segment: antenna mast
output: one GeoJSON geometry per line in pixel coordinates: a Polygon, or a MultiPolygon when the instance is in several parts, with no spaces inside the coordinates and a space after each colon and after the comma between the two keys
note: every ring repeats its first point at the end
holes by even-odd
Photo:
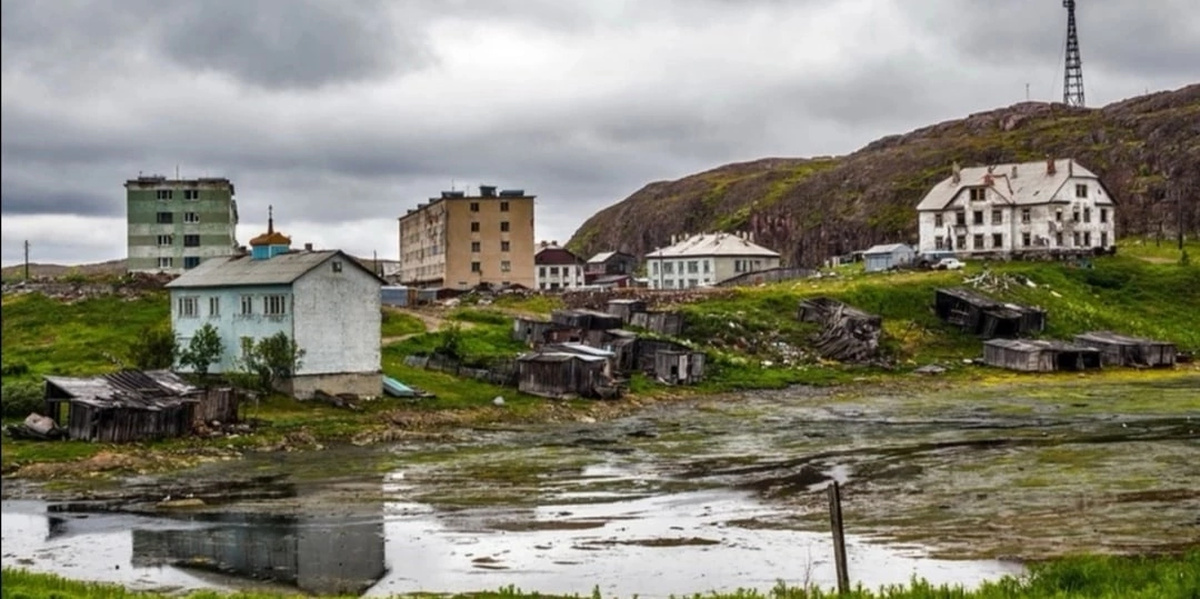
{"type": "Polygon", "coordinates": [[[1064,105],[1074,107],[1085,107],[1081,59],[1075,14],[1075,0],[1063,0],[1063,5],[1068,11],[1063,98],[1064,105]]]}

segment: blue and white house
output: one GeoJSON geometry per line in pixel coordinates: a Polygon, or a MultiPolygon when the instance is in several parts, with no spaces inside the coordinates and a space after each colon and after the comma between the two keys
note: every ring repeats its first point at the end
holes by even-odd
{"type": "Polygon", "coordinates": [[[209,371],[217,373],[235,370],[247,344],[284,331],[305,352],[300,368],[284,390],[300,399],[310,398],[316,390],[372,396],[381,394],[381,286],[386,282],[343,251],[290,250],[290,238],[275,231],[270,218],[268,232],[251,240],[251,254],[211,258],[166,285],[170,294],[172,328],[184,345],[204,324],[211,324],[219,331],[226,353],[209,371]]]}

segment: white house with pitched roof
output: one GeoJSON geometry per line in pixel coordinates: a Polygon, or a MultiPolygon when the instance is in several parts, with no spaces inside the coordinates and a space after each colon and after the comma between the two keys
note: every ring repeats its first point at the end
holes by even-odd
{"type": "Polygon", "coordinates": [[[333,394],[344,393],[375,397],[381,393],[381,287],[385,282],[355,259],[339,250],[290,250],[290,239],[273,230],[273,223],[268,233],[251,240],[252,254],[210,258],[166,285],[170,295],[172,328],[185,346],[204,324],[213,324],[223,341],[224,354],[209,372],[218,373],[236,370],[247,344],[283,332],[305,352],[299,369],[284,390],[301,399],[310,398],[317,389],[333,394]]]}
{"type": "Polygon", "coordinates": [[[950,176],[932,188],[918,205],[920,252],[951,251],[962,256],[983,255],[1009,256],[1026,252],[1110,250],[1115,244],[1115,206],[1111,195],[1096,174],[1071,159],[1050,159],[1045,161],[997,165],[960,169],[955,165],[950,176]]]}
{"type": "Polygon", "coordinates": [[[740,275],[779,267],[781,262],[780,254],[751,241],[749,234],[721,233],[708,233],[691,236],[684,239],[673,239],[673,245],[646,254],[646,274],[652,289],[677,289],[710,286],[740,275]]]}

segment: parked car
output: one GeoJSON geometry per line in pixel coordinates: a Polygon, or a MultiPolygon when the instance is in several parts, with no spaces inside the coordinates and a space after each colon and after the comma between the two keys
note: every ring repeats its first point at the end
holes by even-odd
{"type": "Polygon", "coordinates": [[[959,270],[964,268],[964,263],[955,258],[944,258],[938,262],[934,268],[937,270],[959,270]]]}

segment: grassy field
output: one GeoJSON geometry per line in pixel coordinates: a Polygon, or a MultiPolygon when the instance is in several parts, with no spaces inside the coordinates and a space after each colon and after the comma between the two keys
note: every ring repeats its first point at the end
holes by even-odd
{"type": "MultiPolygon", "coordinates": [[[[1143,557],[1077,556],[1030,566],[1030,575],[1021,578],[1007,577],[995,582],[988,582],[973,590],[965,590],[960,587],[938,586],[916,580],[906,585],[874,589],[860,588],[842,595],[816,587],[789,587],[781,585],[767,591],[743,590],[733,593],[696,594],[695,599],[823,599],[835,597],[854,599],[1085,599],[1186,599],[1200,596],[1200,549],[1180,556],[1143,557]]],[[[52,575],[5,567],[3,573],[2,597],[7,598],[44,598],[153,599],[171,597],[246,599],[280,599],[286,595],[255,593],[192,592],[186,595],[131,591],[117,585],[74,581],[52,575]]],[[[410,597],[451,597],[463,599],[510,599],[554,597],[507,587],[496,591],[452,595],[416,594],[410,597]]],[[[590,599],[604,599],[598,589],[590,599]]]]}
{"type": "MultiPolygon", "coordinates": [[[[1088,330],[1105,329],[1171,340],[1187,351],[1200,351],[1200,331],[1194,316],[1200,313],[1200,266],[1182,266],[1162,245],[1129,243],[1119,256],[1096,258],[1090,268],[1043,262],[972,263],[963,272],[862,273],[857,265],[839,269],[837,276],[725,291],[702,301],[680,306],[689,325],[682,340],[709,353],[707,381],[689,389],[661,387],[645,376],[634,376],[630,390],[639,395],[717,392],[741,389],[890,381],[920,365],[938,363],[950,369],[945,379],[978,382],[1017,376],[962,363],[981,354],[980,340],[942,324],[930,309],[934,291],[990,270],[995,286],[981,290],[1000,299],[1042,306],[1049,311],[1046,337],[1063,338],[1088,330]],[[816,329],[794,318],[799,300],[821,295],[841,300],[884,317],[883,351],[897,367],[891,370],[823,362],[807,351],[808,336],[816,329]]],[[[373,402],[359,413],[272,397],[253,414],[272,426],[239,442],[251,443],[303,430],[321,439],[344,438],[355,431],[387,426],[382,414],[393,409],[426,412],[488,407],[497,396],[504,396],[507,416],[521,418],[544,408],[547,402],[507,388],[404,365],[405,356],[453,347],[466,363],[479,366],[516,357],[525,347],[509,338],[512,313],[545,314],[561,305],[559,298],[505,296],[488,305],[466,305],[438,316],[442,325],[437,331],[410,313],[387,310],[380,321],[384,338],[398,339],[382,348],[384,373],[437,395],[437,400],[373,402]]],[[[149,327],[166,325],[168,308],[164,293],[150,292],[132,299],[110,296],[66,302],[36,294],[8,295],[3,300],[3,350],[5,399],[21,385],[33,386],[42,374],[91,375],[118,369],[130,343],[149,327]]],[[[53,450],[4,438],[4,471],[26,460],[83,458],[101,451],[99,444],[53,450]]],[[[1119,376],[1120,371],[1109,370],[1098,377],[1119,376]]]]}

